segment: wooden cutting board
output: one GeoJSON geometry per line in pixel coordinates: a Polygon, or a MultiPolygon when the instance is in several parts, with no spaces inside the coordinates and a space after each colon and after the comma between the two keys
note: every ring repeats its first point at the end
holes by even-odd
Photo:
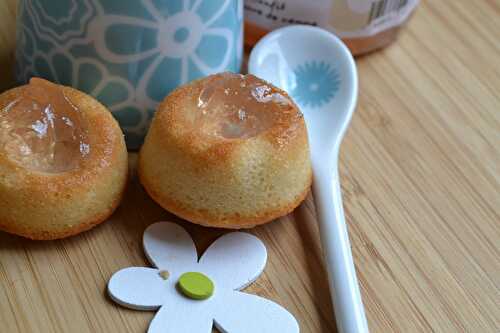
{"type": "MultiPolygon", "coordinates": [[[[359,58],[360,92],[359,106],[342,148],[341,179],[354,256],[371,332],[450,332],[499,333],[500,326],[500,1],[444,1],[424,1],[397,44],[381,52],[359,58]]],[[[66,240],[36,243],[0,232],[0,332],[144,332],[154,313],[127,310],[113,304],[105,294],[106,284],[113,272],[124,267],[147,264],[141,248],[141,235],[146,226],[158,220],[178,220],[155,204],[141,188],[135,175],[136,154],[130,154],[131,178],[125,200],[109,221],[89,232],[66,240]]],[[[265,272],[249,291],[272,299],[286,307],[298,318],[303,332],[336,332],[318,237],[313,201],[310,197],[293,214],[251,231],[264,241],[269,250],[269,262],[265,272]]],[[[0,4],[0,86],[3,90],[13,82],[8,76],[11,68],[14,40],[15,0],[2,0],[0,4]]],[[[202,251],[223,231],[198,227],[181,222],[190,232],[202,251]]]]}

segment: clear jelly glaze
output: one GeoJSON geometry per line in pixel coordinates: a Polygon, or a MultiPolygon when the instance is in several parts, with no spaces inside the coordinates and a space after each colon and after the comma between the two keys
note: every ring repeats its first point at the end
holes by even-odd
{"type": "Polygon", "coordinates": [[[82,161],[90,152],[90,147],[83,127],[81,114],[77,107],[71,103],[64,94],[62,87],[42,79],[32,78],[19,97],[0,110],[0,152],[13,161],[27,169],[49,173],[60,173],[73,170],[79,167],[82,161]]]}
{"type": "Polygon", "coordinates": [[[293,103],[277,89],[252,75],[245,75],[230,73],[222,73],[205,82],[198,97],[197,110],[195,117],[195,126],[207,134],[228,139],[244,139],[256,136],[272,127],[281,114],[293,111],[293,103]]]}

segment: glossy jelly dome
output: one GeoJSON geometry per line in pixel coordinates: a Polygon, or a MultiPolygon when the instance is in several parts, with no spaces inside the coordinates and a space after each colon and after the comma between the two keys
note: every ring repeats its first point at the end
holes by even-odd
{"type": "Polygon", "coordinates": [[[0,110],[0,153],[4,154],[11,160],[27,169],[49,173],[59,173],[69,171],[78,168],[83,160],[89,153],[90,149],[82,122],[81,114],[77,107],[71,103],[64,94],[62,87],[42,79],[32,78],[19,97],[0,110]]]}
{"type": "Polygon", "coordinates": [[[277,89],[252,75],[245,75],[230,73],[223,73],[215,76],[205,83],[198,97],[197,112],[194,122],[195,126],[207,134],[229,139],[244,139],[254,137],[272,127],[279,115],[293,110],[293,106],[290,100],[277,89]]]}

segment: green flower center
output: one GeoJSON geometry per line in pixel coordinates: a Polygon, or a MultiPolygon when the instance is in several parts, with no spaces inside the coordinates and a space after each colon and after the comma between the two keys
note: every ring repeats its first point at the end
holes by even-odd
{"type": "Polygon", "coordinates": [[[214,285],[210,278],[203,274],[198,272],[188,272],[181,275],[178,282],[178,287],[181,292],[187,297],[196,300],[204,300],[209,298],[213,295],[214,291],[214,285]]]}

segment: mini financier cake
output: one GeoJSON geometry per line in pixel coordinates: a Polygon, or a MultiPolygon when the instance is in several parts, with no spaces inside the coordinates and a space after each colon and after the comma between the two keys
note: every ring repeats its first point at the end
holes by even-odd
{"type": "Polygon", "coordinates": [[[41,79],[33,78],[28,85],[12,89],[0,95],[0,229],[34,239],[53,239],[66,237],[88,229],[103,221],[115,210],[121,198],[127,180],[127,154],[121,130],[109,111],[92,97],[71,88],[60,86],[41,79]]]}
{"type": "Polygon", "coordinates": [[[308,193],[312,176],[305,123],[301,113],[285,92],[251,75],[246,76],[229,73],[222,73],[202,79],[176,89],[159,106],[139,155],[139,177],[146,190],[162,207],[183,218],[202,225],[229,228],[245,228],[265,223],[290,212],[299,205],[308,193]]]}

